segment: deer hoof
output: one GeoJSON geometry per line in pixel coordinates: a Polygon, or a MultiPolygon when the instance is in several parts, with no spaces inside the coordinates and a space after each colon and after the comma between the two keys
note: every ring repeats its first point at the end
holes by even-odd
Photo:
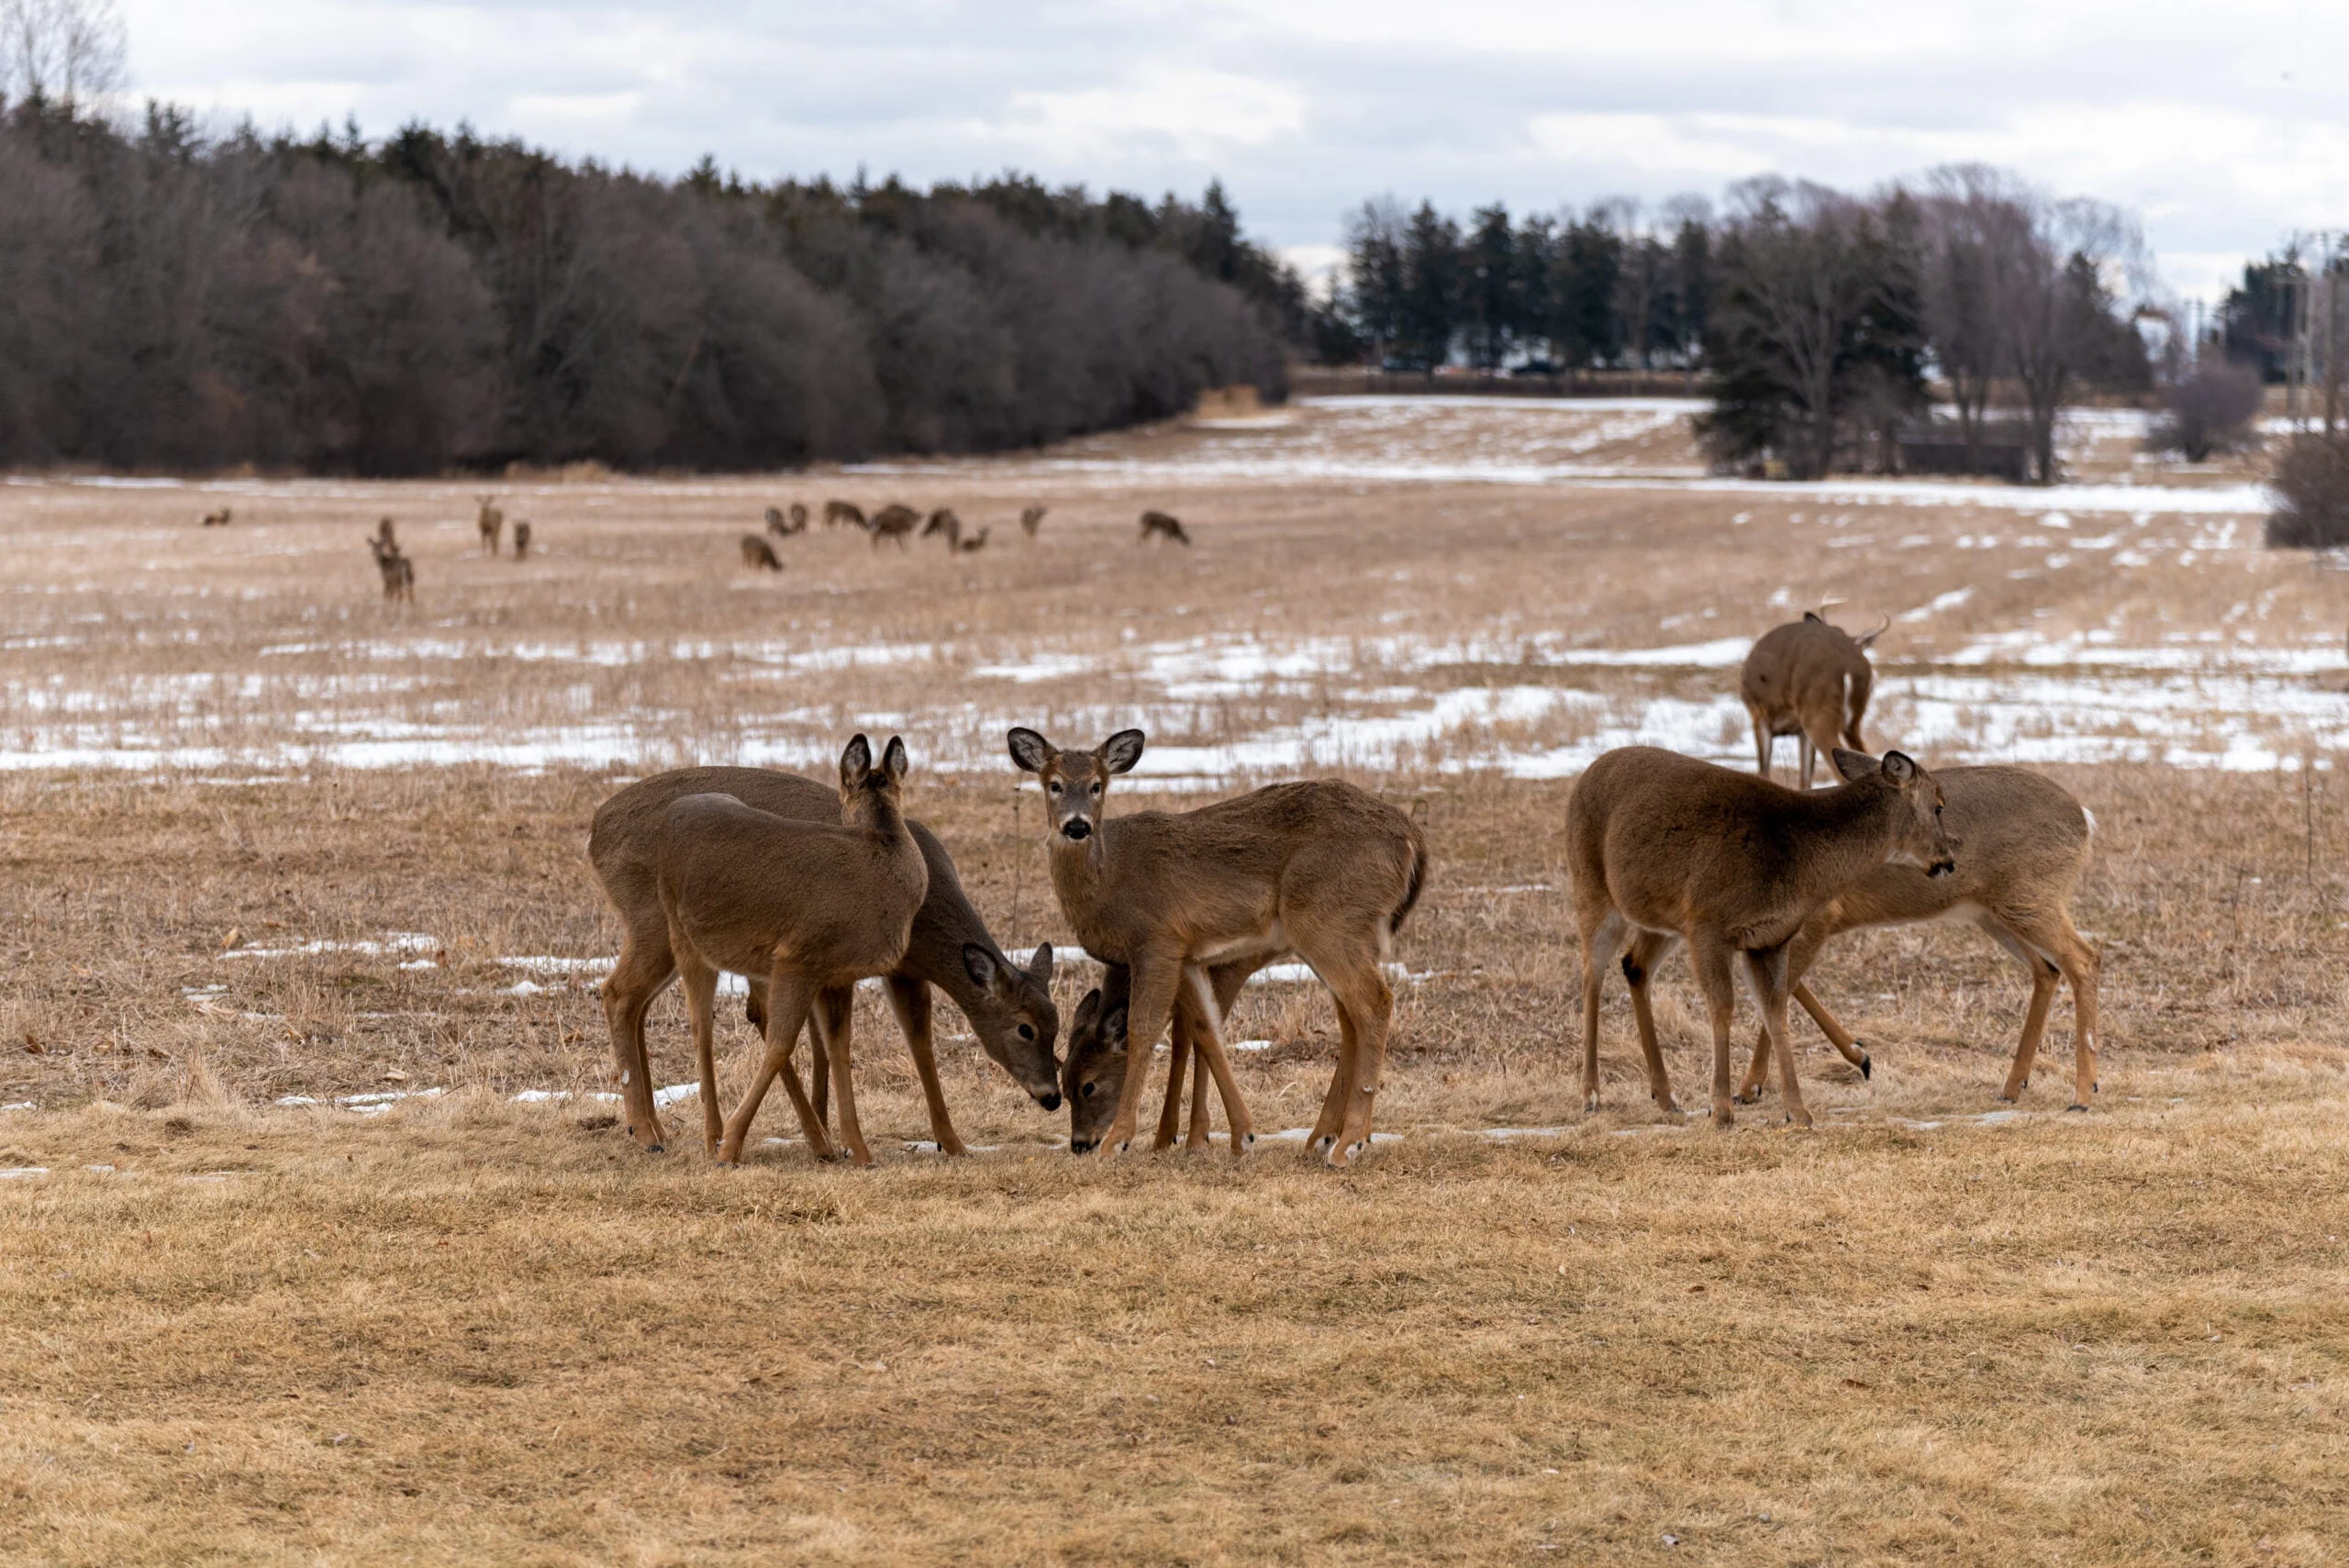
{"type": "Polygon", "coordinates": [[[1872,1081],[1872,1058],[1863,1047],[1859,1068],[1864,1081],[1872,1081]]]}

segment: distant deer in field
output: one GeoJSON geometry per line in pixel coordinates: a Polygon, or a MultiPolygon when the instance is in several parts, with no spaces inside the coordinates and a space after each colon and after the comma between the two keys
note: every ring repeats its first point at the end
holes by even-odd
{"type": "Polygon", "coordinates": [[[1042,506],[1030,506],[1023,508],[1019,517],[1020,528],[1025,535],[1031,539],[1038,536],[1041,523],[1049,509],[1042,506]]]}
{"type": "Polygon", "coordinates": [[[778,537],[788,537],[806,532],[810,518],[805,504],[795,503],[790,508],[788,517],[777,507],[770,506],[765,509],[764,521],[767,531],[778,537]]]}
{"type": "MultiPolygon", "coordinates": [[[[901,785],[908,766],[904,742],[893,736],[876,768],[867,738],[859,733],[841,759],[841,821],[836,825],[777,816],[723,794],[696,794],[674,800],[662,815],[655,881],[695,1036],[707,1135],[715,1131],[714,996],[720,971],[762,976],[766,980],[765,1059],[717,1142],[719,1162],[735,1164],[765,1092],[781,1074],[816,1157],[829,1159],[831,1143],[789,1057],[822,992],[893,972],[904,959],[928,885],[927,862],[902,814],[901,785]]],[[[824,1041],[839,1094],[841,1140],[857,1165],[872,1163],[857,1116],[846,1032],[824,1041]]]]}
{"type": "Polygon", "coordinates": [[[1808,1128],[1812,1120],[1801,1099],[1788,1032],[1789,948],[1807,920],[1890,862],[1917,864],[1930,876],[1948,876],[1954,869],[1952,843],[1943,826],[1943,791],[1935,778],[1901,752],[1876,759],[1838,749],[1832,758],[1846,783],[1824,792],[1801,791],[1659,749],[1633,746],[1606,752],[1577,781],[1567,806],[1568,858],[1583,957],[1583,1088],[1587,1110],[1598,1106],[1598,1035],[1603,973],[1620,956],[1655,1106],[1675,1110],[1647,993],[1656,964],[1675,942],[1686,941],[1711,1018],[1714,1040],[1712,1117],[1718,1126],[1732,1125],[1731,1038],[1736,971],[1742,971],[1762,1008],[1764,1028],[1776,1052],[1789,1120],[1808,1128]]]}
{"type": "Polygon", "coordinates": [[[954,550],[958,553],[964,554],[975,553],[985,547],[991,533],[991,525],[980,529],[976,534],[965,539],[957,539],[952,541],[954,550]]]}
{"type": "Polygon", "coordinates": [[[388,516],[379,518],[375,538],[384,546],[395,551],[397,549],[394,519],[388,516]]]}
{"type": "Polygon", "coordinates": [[[1759,773],[1769,778],[1776,737],[1798,736],[1802,787],[1810,788],[1815,761],[1839,745],[1856,751],[1866,751],[1860,728],[1872,688],[1873,672],[1866,651],[1890,624],[1888,617],[1875,630],[1855,639],[1812,611],[1800,621],[1778,626],[1758,639],[1742,664],[1740,692],[1754,728],[1759,773]]]}
{"type": "MultiPolygon", "coordinates": [[[[1807,919],[1787,950],[1791,993],[1846,1060],[1867,1076],[1873,1069],[1868,1054],[1810,991],[1803,979],[1827,943],[1843,932],[1874,926],[1955,919],[1975,925],[2024,964],[2032,988],[2018,1049],[1999,1097],[2012,1102],[2026,1087],[2059,982],[2069,982],[2075,1006],[2075,1096],[2068,1109],[2084,1110],[2095,1091],[2099,957],[2074,927],[2069,902],[2089,859],[2094,819],[2062,785],[2023,768],[1996,765],[1946,769],[1932,774],[1943,793],[1943,828],[1961,855],[1954,873],[1936,878],[1913,866],[1887,862],[1863,876],[1807,919]]],[[[1767,1031],[1761,1035],[1737,1097],[1748,1104],[1757,1099],[1768,1075],[1767,1031]]]]}
{"type": "Polygon", "coordinates": [[[482,552],[494,557],[499,554],[505,521],[503,514],[491,496],[478,496],[477,527],[482,552]]]}
{"type": "Polygon", "coordinates": [[[863,529],[870,526],[861,508],[850,502],[835,499],[826,502],[823,514],[824,526],[829,529],[842,523],[863,529]]]}
{"type": "Polygon", "coordinates": [[[925,539],[942,534],[951,553],[959,546],[961,536],[961,523],[958,516],[951,508],[940,507],[931,512],[921,528],[919,537],[925,539]]]}
{"type": "MultiPolygon", "coordinates": [[[[926,862],[928,884],[904,958],[885,979],[888,997],[922,1084],[933,1138],[947,1155],[965,1152],[947,1113],[931,1047],[932,987],[942,992],[967,1019],[984,1051],[1048,1113],[1060,1108],[1059,1064],[1054,1053],[1060,1020],[1051,995],[1054,951],[1043,944],[1021,966],[1004,954],[963,889],[951,857],[933,833],[917,820],[907,825],[926,862]]],[[[839,785],[763,768],[712,767],[677,770],[639,781],[610,797],[596,811],[587,849],[591,864],[624,929],[623,948],[601,994],[620,1078],[628,1131],[645,1149],[657,1151],[662,1144],[643,1030],[647,1008],[678,972],[658,887],[659,851],[667,807],[686,795],[720,794],[777,817],[829,824],[841,820],[839,785]]],[[[811,1019],[818,1043],[814,1098],[820,1122],[829,1087],[822,1040],[849,1041],[853,994],[846,985],[823,989],[811,1019]]],[[[754,970],[746,1011],[754,1027],[764,1028],[769,1002],[767,975],[754,970]]],[[[706,1134],[713,1148],[719,1135],[714,1097],[704,1106],[706,1134]]]]}
{"type": "Polygon", "coordinates": [[[769,540],[761,534],[745,533],[740,536],[740,546],[742,563],[745,567],[777,572],[783,571],[783,563],[769,540]]]}
{"type": "Polygon", "coordinates": [[[899,544],[901,550],[905,549],[907,538],[922,520],[922,516],[913,508],[900,504],[893,504],[874,513],[867,525],[875,549],[884,539],[892,539],[899,544]]]}
{"type": "Polygon", "coordinates": [[[523,560],[529,552],[532,537],[532,525],[527,519],[516,520],[513,529],[513,540],[514,559],[518,561],[523,560]]]}
{"type": "Polygon", "coordinates": [[[216,511],[208,511],[203,515],[200,526],[206,528],[228,526],[232,519],[232,510],[230,506],[224,506],[216,511]]]}
{"type": "Polygon", "coordinates": [[[1146,542],[1155,537],[1187,546],[1192,542],[1179,520],[1171,515],[1151,509],[1141,514],[1138,542],[1146,542]]]}
{"type": "Polygon", "coordinates": [[[388,601],[414,601],[414,573],[412,563],[388,537],[388,518],[384,525],[386,531],[371,537],[368,541],[381,575],[384,598],[388,601]]]}
{"type": "Polygon", "coordinates": [[[1375,1096],[1381,1084],[1393,997],[1380,966],[1426,880],[1427,854],[1419,828],[1402,813],[1347,782],[1330,780],[1276,784],[1186,813],[1143,812],[1110,820],[1102,816],[1108,782],[1138,763],[1146,740],[1141,730],[1120,731],[1094,751],[1061,751],[1034,729],[1012,728],[1007,738],[1014,765],[1039,775],[1045,793],[1051,873],[1061,908],[1089,953],[1131,967],[1132,999],[1123,1037],[1131,1049],[1064,1068],[1074,1152],[1107,1142],[1121,1152],[1130,1146],[1145,1072],[1128,1070],[1128,1057],[1145,1064],[1186,985],[1194,990],[1193,1044],[1220,1089],[1236,1157],[1252,1141],[1252,1129],[1219,1039],[1222,1013],[1209,992],[1208,968],[1298,953],[1333,992],[1341,1026],[1340,1057],[1311,1139],[1340,1167],[1367,1151],[1375,1096]]]}

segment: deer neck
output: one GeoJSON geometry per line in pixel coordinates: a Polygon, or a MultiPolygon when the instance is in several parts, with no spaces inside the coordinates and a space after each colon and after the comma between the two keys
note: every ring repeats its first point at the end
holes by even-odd
{"type": "Polygon", "coordinates": [[[1052,835],[1048,861],[1057,898],[1078,935],[1090,947],[1097,938],[1099,916],[1106,903],[1108,882],[1108,841],[1111,825],[1103,820],[1085,840],[1072,840],[1056,832],[1052,835]]]}
{"type": "Polygon", "coordinates": [[[863,832],[884,843],[910,839],[901,807],[896,800],[874,791],[863,790],[843,803],[842,824],[863,832]]]}
{"type": "Polygon", "coordinates": [[[1908,808],[1898,791],[1876,779],[1865,779],[1803,796],[1803,814],[1813,831],[1817,851],[1802,860],[1798,876],[1803,893],[1812,901],[1823,901],[1885,863],[1896,842],[1898,813],[1908,808]]]}

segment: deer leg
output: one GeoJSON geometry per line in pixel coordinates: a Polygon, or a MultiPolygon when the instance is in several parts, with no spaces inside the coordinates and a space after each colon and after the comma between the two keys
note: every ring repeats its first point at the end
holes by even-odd
{"type": "MultiPolygon", "coordinates": [[[[1206,975],[1197,967],[1186,965],[1184,973],[1192,1015],[1190,1022],[1196,1050],[1200,1058],[1201,1076],[1212,1073],[1224,1106],[1231,1153],[1236,1160],[1245,1154],[1253,1143],[1252,1122],[1241,1098],[1220,1040],[1219,1021],[1206,975]]],[[[1204,1124],[1199,1124],[1198,1140],[1206,1141],[1204,1124]]],[[[1177,1018],[1180,1022],[1184,1009],[1177,1008],[1177,1018]]]]}
{"type": "Polygon", "coordinates": [[[2066,1109],[2085,1109],[2097,1089],[2095,1041],[2099,963],[2097,953],[2079,936],[2067,917],[2059,911],[2054,917],[1991,927],[1991,934],[2011,949],[2021,945],[2032,971],[2034,988],[2031,1013],[2027,1016],[2024,1039],[2002,1097],[2012,1099],[2027,1083],[2030,1062],[2024,1051],[2034,1051],[2059,974],[2072,987],[2075,1009],[2075,1098],[2066,1109]]]}
{"type": "Polygon", "coordinates": [[[1716,1127],[1726,1128],[1735,1125],[1731,1088],[1731,1029],[1733,1022],[1734,996],[1731,951],[1717,934],[1701,930],[1690,940],[1690,959],[1698,984],[1708,1006],[1713,1032],[1712,1119],[1716,1127]]]}
{"type": "Polygon", "coordinates": [[[1189,1126],[1185,1141],[1186,1152],[1193,1152],[1208,1149],[1210,1145],[1211,1119],[1209,1106],[1210,1071],[1201,1071],[1193,1073],[1189,1126]]]}
{"type": "MultiPolygon", "coordinates": [[[[1249,978],[1267,959],[1236,961],[1206,971],[1209,998],[1218,1025],[1218,1039],[1219,1044],[1221,1021],[1229,1018],[1238,995],[1249,978]]],[[[1202,1070],[1193,1074],[1191,1125],[1185,1143],[1187,1151],[1208,1148],[1211,1122],[1208,1108],[1208,1094],[1212,1070],[1202,1070]]]]}
{"type": "Polygon", "coordinates": [[[1661,1111],[1677,1113],[1661,1051],[1648,989],[1655,965],[1667,954],[1676,939],[1668,935],[1642,929],[1620,962],[1630,988],[1635,1024],[1649,1077],[1652,1100],[1661,1111]]]}
{"type": "Polygon", "coordinates": [[[867,1169],[874,1163],[863,1135],[854,1103],[851,1060],[853,986],[828,987],[819,1000],[824,1029],[822,1045],[828,1053],[838,1096],[841,1142],[851,1163],[867,1169]]]}
{"type": "Polygon", "coordinates": [[[1804,981],[1798,979],[1790,988],[1790,997],[1798,1002],[1848,1063],[1859,1070],[1864,1079],[1872,1078],[1872,1059],[1859,1040],[1844,1029],[1833,1014],[1814,995],[1804,981]]]}
{"type": "Polygon", "coordinates": [[[1625,923],[1619,913],[1609,908],[1598,920],[1586,919],[1581,935],[1584,962],[1583,991],[1584,1014],[1582,1082],[1586,1113],[1598,1111],[1600,1106],[1598,1045],[1603,973],[1621,951],[1625,923]]]}
{"type": "Polygon", "coordinates": [[[1142,1090],[1152,1051],[1159,1039],[1168,1031],[1183,967],[1179,954],[1155,951],[1136,953],[1130,964],[1128,1040],[1129,1067],[1122,1083],[1118,1110],[1102,1141],[1118,1154],[1129,1151],[1134,1133],[1142,1090]]]}
{"type": "Polygon", "coordinates": [[[932,1034],[932,1001],[928,983],[893,973],[885,981],[889,1000],[916,1066],[925,1098],[934,1140],[944,1156],[962,1156],[968,1151],[952,1126],[934,1060],[932,1034]]]}
{"type": "Polygon", "coordinates": [[[2075,1045],[2076,1091],[2074,1104],[2066,1108],[2085,1110],[2099,1089],[2097,1043],[2101,957],[2075,931],[2068,918],[2062,919],[2062,932],[2069,940],[2056,950],[2056,960],[2072,989],[2076,1017],[2075,1045]]]}
{"type": "Polygon", "coordinates": [[[714,998],[718,972],[680,943],[675,950],[696,1054],[706,1152],[715,1152],[722,1131],[718,1106],[718,1084],[714,1060],[714,998]]]}
{"type": "Polygon", "coordinates": [[[1369,1151],[1375,1096],[1382,1084],[1386,1040],[1391,1024],[1393,995],[1375,959],[1364,957],[1349,965],[1316,964],[1316,971],[1327,978],[1341,1009],[1353,1018],[1356,1037],[1353,1081],[1349,1088],[1342,1130],[1325,1158],[1332,1168],[1342,1168],[1369,1151]]]}
{"type": "Polygon", "coordinates": [[[1764,1017],[1765,1029],[1774,1045],[1781,1079],[1781,1092],[1790,1123],[1801,1128],[1812,1127],[1812,1118],[1802,1099],[1793,1051],[1787,1011],[1789,983],[1787,950],[1784,945],[1773,949],[1745,951],[1742,955],[1750,982],[1764,1017]]]}
{"type": "MultiPolygon", "coordinates": [[[[1179,1006],[1172,1030],[1167,1084],[1158,1128],[1153,1140],[1153,1151],[1170,1148],[1179,1136],[1182,1113],[1182,1093],[1192,1044],[1179,1006]]],[[[1203,1068],[1197,1079],[1203,1084],[1207,1075],[1203,1068]]]]}
{"type": "Polygon", "coordinates": [[[1757,762],[1757,773],[1766,780],[1771,776],[1772,755],[1774,749],[1774,740],[1767,719],[1761,710],[1749,702],[1746,706],[1753,728],[1757,762]]]}
{"type": "Polygon", "coordinates": [[[602,1000],[620,1084],[628,1135],[648,1152],[661,1151],[665,1140],[654,1104],[643,1029],[650,1005],[674,976],[676,970],[664,923],[630,929],[624,939],[620,955],[602,987],[602,1000]]]}
{"type": "Polygon", "coordinates": [[[771,978],[765,1055],[752,1083],[727,1124],[717,1153],[719,1164],[734,1164],[740,1162],[742,1144],[767,1090],[781,1074],[818,1159],[829,1158],[829,1142],[790,1061],[790,1054],[807,1018],[813,999],[813,989],[802,977],[777,973],[771,978]]]}

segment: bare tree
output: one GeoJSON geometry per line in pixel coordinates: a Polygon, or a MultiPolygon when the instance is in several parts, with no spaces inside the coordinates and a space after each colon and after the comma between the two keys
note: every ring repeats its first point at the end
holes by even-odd
{"type": "Polygon", "coordinates": [[[1833,461],[1842,376],[1856,327],[1871,300],[1871,286],[1858,238],[1859,205],[1830,189],[1765,178],[1744,182],[1731,194],[1740,210],[1728,222],[1727,250],[1736,258],[1721,305],[1725,334],[1739,339],[1739,348],[1782,393],[1793,424],[1783,443],[1793,476],[1811,479],[1827,473],[1833,461]]]}
{"type": "Polygon", "coordinates": [[[52,101],[72,107],[85,106],[119,90],[125,83],[126,36],[115,0],[0,0],[0,97],[52,101]]]}
{"type": "Polygon", "coordinates": [[[2056,479],[2054,435],[2062,409],[2087,383],[2116,376],[2130,328],[2111,313],[2113,284],[2107,273],[2133,274],[2143,251],[2133,221],[2110,206],[2084,199],[2030,203],[2032,221],[2026,232],[2004,234],[1991,265],[2005,319],[2007,365],[2024,399],[2037,483],[2051,485],[2056,479]]]}

